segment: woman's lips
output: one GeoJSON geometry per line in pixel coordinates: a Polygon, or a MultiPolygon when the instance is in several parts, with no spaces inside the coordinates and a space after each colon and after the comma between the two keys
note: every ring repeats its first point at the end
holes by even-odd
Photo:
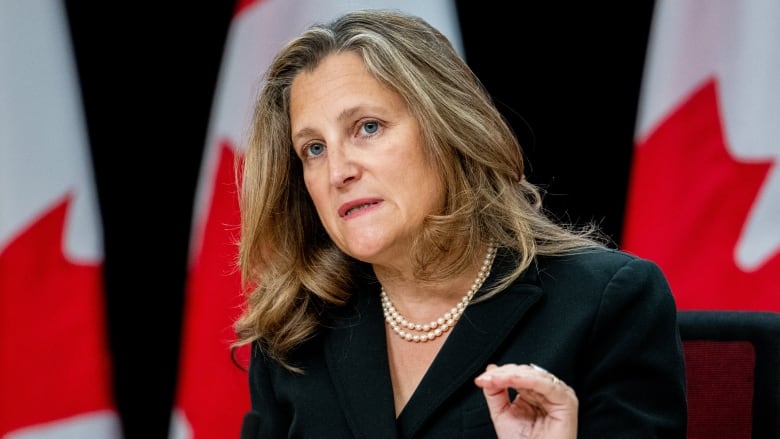
{"type": "Polygon", "coordinates": [[[352,217],[363,213],[378,205],[383,200],[371,198],[372,199],[358,199],[345,203],[339,208],[338,213],[341,218],[352,217]]]}

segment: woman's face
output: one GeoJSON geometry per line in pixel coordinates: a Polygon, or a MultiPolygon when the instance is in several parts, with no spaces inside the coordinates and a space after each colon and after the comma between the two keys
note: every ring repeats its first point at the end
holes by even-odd
{"type": "Polygon", "coordinates": [[[443,205],[443,190],[435,172],[424,155],[419,123],[410,112],[401,96],[381,84],[366,71],[360,57],[353,53],[328,55],[313,71],[300,73],[292,82],[290,110],[292,142],[295,152],[302,161],[305,184],[322,222],[331,239],[346,253],[360,260],[376,264],[397,265],[408,259],[410,244],[428,214],[439,212],[443,205]]]}

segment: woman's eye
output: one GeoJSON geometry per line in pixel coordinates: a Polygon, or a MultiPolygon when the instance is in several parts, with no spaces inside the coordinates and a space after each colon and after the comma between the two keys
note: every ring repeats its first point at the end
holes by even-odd
{"type": "Polygon", "coordinates": [[[315,157],[320,155],[321,154],[325,151],[325,147],[323,144],[319,143],[313,143],[306,147],[306,155],[311,157],[315,157]]]}
{"type": "Polygon", "coordinates": [[[374,134],[379,130],[380,126],[378,122],[374,121],[369,121],[371,122],[366,122],[362,124],[362,129],[364,133],[370,135],[374,134]]]}

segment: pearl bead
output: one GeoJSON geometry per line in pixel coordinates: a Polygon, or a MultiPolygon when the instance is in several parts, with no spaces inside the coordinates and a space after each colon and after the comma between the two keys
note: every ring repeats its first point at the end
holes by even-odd
{"type": "Polygon", "coordinates": [[[382,307],[386,322],[397,335],[407,341],[420,343],[433,340],[449,330],[460,318],[472,299],[489,275],[489,271],[492,266],[496,254],[496,250],[493,246],[489,247],[481,268],[472,286],[455,307],[437,319],[425,324],[414,323],[409,321],[398,312],[382,286],[380,294],[382,307]],[[422,332],[422,334],[415,334],[410,331],[422,332]]]}

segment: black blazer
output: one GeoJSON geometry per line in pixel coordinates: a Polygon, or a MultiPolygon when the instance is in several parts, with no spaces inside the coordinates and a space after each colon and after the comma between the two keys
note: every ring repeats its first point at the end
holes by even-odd
{"type": "MultiPolygon", "coordinates": [[[[241,438],[485,438],[496,437],[482,392],[472,381],[491,363],[534,363],[545,368],[573,387],[579,399],[579,438],[685,438],[687,417],[684,360],[673,297],[663,274],[654,263],[614,250],[598,250],[564,257],[543,257],[508,288],[486,301],[471,304],[454,328],[408,403],[396,420],[387,355],[385,325],[379,298],[379,286],[372,274],[356,283],[350,304],[333,313],[317,336],[292,353],[293,362],[304,369],[304,375],[289,372],[254,349],[249,372],[251,411],[245,415],[241,438]]],[[[483,290],[509,269],[513,259],[504,251],[498,254],[491,274],[483,290]]]]}

